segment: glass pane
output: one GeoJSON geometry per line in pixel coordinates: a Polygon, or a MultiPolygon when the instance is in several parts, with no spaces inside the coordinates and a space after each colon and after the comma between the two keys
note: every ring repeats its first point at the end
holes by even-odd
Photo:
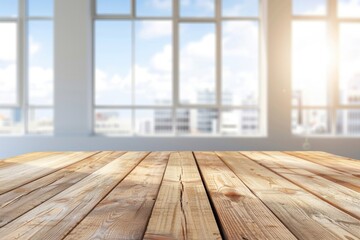
{"type": "Polygon", "coordinates": [[[135,111],[136,121],[136,134],[141,135],[169,135],[173,133],[172,109],[144,109],[135,111]]]}
{"type": "Polygon", "coordinates": [[[341,17],[360,18],[360,0],[338,0],[338,16],[341,17]]]}
{"type": "Polygon", "coordinates": [[[214,17],[215,15],[215,1],[213,0],[180,0],[180,16],[183,17],[214,17]]]}
{"type": "Polygon", "coordinates": [[[305,135],[309,135],[313,134],[318,135],[325,134],[329,134],[330,132],[330,127],[328,114],[326,110],[308,110],[310,109],[302,110],[294,109],[292,112],[292,128],[293,134],[305,135]]]}
{"type": "Polygon", "coordinates": [[[96,3],[97,9],[97,13],[100,14],[113,14],[126,15],[130,15],[131,13],[131,0],[97,0],[96,3]]]}
{"type": "Polygon", "coordinates": [[[18,15],[18,0],[0,0],[0,17],[17,17],[18,15]]]}
{"type": "Polygon", "coordinates": [[[33,17],[34,16],[44,16],[51,17],[53,16],[54,6],[54,0],[28,0],[28,6],[29,16],[33,17]]]}
{"type": "Polygon", "coordinates": [[[95,22],[95,73],[95,101],[96,105],[119,105],[121,104],[130,105],[132,96],[131,90],[132,82],[132,54],[131,56],[132,42],[131,36],[132,29],[130,21],[100,21],[95,22]]]}
{"type": "Polygon", "coordinates": [[[293,0],[293,14],[296,15],[326,15],[327,9],[327,0],[293,0]]]}
{"type": "Polygon", "coordinates": [[[0,135],[3,134],[19,134],[23,132],[22,117],[22,113],[20,108],[15,108],[17,109],[0,109],[0,135]]]}
{"type": "Polygon", "coordinates": [[[179,135],[214,135],[218,133],[218,111],[215,109],[177,109],[176,114],[176,130],[179,135]]]}
{"type": "Polygon", "coordinates": [[[179,75],[180,83],[180,99],[181,103],[188,104],[194,103],[203,104],[215,104],[215,75],[216,71],[215,64],[215,25],[207,23],[191,24],[187,23],[180,25],[180,70],[179,68],[180,76],[179,75]]]}
{"type": "Polygon", "coordinates": [[[172,25],[171,21],[138,21],[136,24],[136,48],[135,84],[135,104],[140,105],[169,105],[172,101],[172,25]]]}
{"type": "Polygon", "coordinates": [[[350,110],[339,110],[337,113],[337,134],[344,135],[360,135],[360,110],[358,109],[354,109],[350,110]]]}
{"type": "Polygon", "coordinates": [[[29,113],[28,120],[29,118],[28,129],[29,133],[40,134],[48,134],[53,132],[53,110],[51,109],[29,109],[28,115],[29,113]]]}
{"type": "Polygon", "coordinates": [[[343,104],[356,105],[360,105],[360,40],[360,23],[341,23],[340,26],[340,94],[340,102],[343,104]]]}
{"type": "Polygon", "coordinates": [[[259,1],[257,0],[222,0],[222,16],[227,17],[254,17],[258,16],[259,8],[259,1]]]}
{"type": "Polygon", "coordinates": [[[53,105],[53,66],[53,25],[51,21],[29,21],[28,28],[28,60],[29,67],[28,71],[29,83],[29,105],[53,105]]]}
{"type": "Polygon", "coordinates": [[[0,23],[0,105],[13,105],[17,103],[17,31],[15,23],[0,23]]]}
{"type": "Polygon", "coordinates": [[[222,82],[223,86],[222,91],[222,100],[225,105],[258,105],[259,83],[259,48],[258,23],[254,21],[227,21],[223,23],[222,44],[222,82]]]}
{"type": "Polygon", "coordinates": [[[137,0],[136,3],[136,15],[139,16],[172,16],[172,1],[174,0],[137,0]]]}
{"type": "Polygon", "coordinates": [[[122,134],[130,134],[132,129],[132,110],[128,109],[123,109],[119,110],[115,109],[96,109],[95,114],[95,131],[96,133],[113,135],[122,134]]]}
{"type": "Polygon", "coordinates": [[[318,106],[316,105],[323,106],[327,104],[327,63],[329,58],[328,55],[327,40],[326,36],[327,34],[326,23],[318,21],[293,21],[292,46],[292,89],[293,105],[299,106],[303,105],[318,106]]]}
{"type": "Polygon", "coordinates": [[[259,134],[260,127],[259,124],[260,120],[259,117],[259,113],[257,109],[246,109],[242,110],[232,110],[222,111],[221,117],[220,132],[224,135],[254,135],[259,134]]]}

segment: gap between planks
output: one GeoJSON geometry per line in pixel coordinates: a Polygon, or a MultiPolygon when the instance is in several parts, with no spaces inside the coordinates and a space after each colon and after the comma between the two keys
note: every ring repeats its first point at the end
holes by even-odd
{"type": "Polygon", "coordinates": [[[221,158],[236,174],[256,195],[295,235],[298,239],[357,239],[360,235],[360,221],[335,207],[320,199],[306,190],[296,185],[279,175],[255,162],[252,157],[247,157],[237,152],[216,152],[221,158]]]}

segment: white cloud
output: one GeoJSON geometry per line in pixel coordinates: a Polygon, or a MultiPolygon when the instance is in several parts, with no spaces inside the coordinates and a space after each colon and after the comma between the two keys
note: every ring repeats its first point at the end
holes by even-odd
{"type": "Polygon", "coordinates": [[[53,69],[49,68],[35,67],[30,67],[29,72],[29,94],[30,102],[34,104],[52,104],[53,102],[53,69]]]}
{"type": "Polygon", "coordinates": [[[338,2],[340,16],[349,17],[359,17],[360,13],[360,0],[349,0],[347,1],[339,1],[339,4],[338,2]]]}
{"type": "Polygon", "coordinates": [[[144,21],[139,23],[141,24],[140,29],[139,36],[144,39],[151,39],[158,38],[167,37],[172,35],[172,25],[171,21],[148,21],[144,22],[144,21]]]}
{"type": "Polygon", "coordinates": [[[359,68],[360,64],[360,44],[359,46],[360,38],[360,25],[356,24],[348,23],[346,24],[342,24],[340,30],[340,56],[339,54],[340,62],[340,80],[341,88],[344,89],[351,88],[357,82],[358,86],[360,83],[360,78],[359,80],[360,72],[359,68]]]}
{"type": "Polygon", "coordinates": [[[151,2],[151,6],[155,7],[153,8],[162,9],[170,9],[172,5],[172,0],[150,0],[151,2]]]}
{"type": "Polygon", "coordinates": [[[171,71],[172,67],[172,47],[169,43],[168,45],[165,45],[161,52],[156,53],[151,60],[151,66],[156,70],[160,71],[167,72],[171,71]]]}
{"type": "Polygon", "coordinates": [[[207,90],[214,91],[215,81],[215,35],[212,33],[208,33],[199,39],[189,42],[180,50],[180,95],[183,101],[196,102],[197,96],[198,91],[207,90]]]}
{"type": "Polygon", "coordinates": [[[216,1],[212,0],[196,0],[196,4],[199,8],[204,9],[206,9],[208,11],[213,11],[214,9],[214,2],[216,1]]]}
{"type": "Polygon", "coordinates": [[[35,42],[31,36],[29,39],[29,45],[30,55],[34,55],[39,52],[41,47],[39,43],[35,42]]]}
{"type": "Polygon", "coordinates": [[[211,33],[204,36],[198,41],[191,42],[187,44],[184,49],[184,53],[188,56],[192,58],[198,57],[199,58],[205,58],[214,57],[215,51],[215,34],[211,33]]]}
{"type": "Polygon", "coordinates": [[[259,43],[258,34],[258,29],[257,25],[249,21],[239,22],[233,21],[229,21],[231,22],[226,22],[223,26],[223,32],[224,32],[222,41],[223,49],[223,54],[227,56],[247,57],[249,58],[254,57],[258,57],[253,53],[258,53],[258,41],[259,43]]]}
{"type": "Polygon", "coordinates": [[[130,88],[131,84],[131,74],[129,73],[124,77],[121,76],[117,74],[110,75],[110,76],[104,71],[98,68],[95,71],[96,83],[96,87],[97,91],[102,92],[104,92],[115,89],[125,89],[130,88]]]}
{"type": "Polygon", "coordinates": [[[16,78],[16,66],[15,64],[11,64],[6,67],[2,68],[0,68],[0,104],[14,104],[16,100],[16,94],[17,90],[16,89],[17,85],[16,78]]]}
{"type": "Polygon", "coordinates": [[[0,26],[0,61],[15,61],[16,57],[16,46],[17,42],[16,33],[16,24],[12,23],[1,23],[0,26]]]}
{"type": "MultiPolygon", "coordinates": [[[[189,41],[180,49],[180,77],[181,91],[186,94],[187,99],[196,100],[198,90],[214,89],[215,83],[215,37],[214,33],[207,33],[200,38],[189,41]]],[[[147,65],[135,65],[135,85],[137,104],[150,104],[159,99],[171,99],[172,67],[172,46],[169,44],[163,47],[161,51],[155,52],[147,65]]],[[[257,26],[251,23],[226,25],[224,32],[230,32],[223,39],[230,44],[226,54],[233,56],[235,52],[240,53],[244,56],[252,57],[255,50],[248,46],[257,46],[257,26]],[[240,39],[240,44],[232,44],[240,39]]],[[[130,72],[126,77],[117,76],[118,81],[112,80],[117,78],[114,76],[108,75],[102,70],[96,69],[97,89],[105,91],[101,94],[110,99],[110,95],[105,92],[112,90],[117,91],[115,82],[131,83],[131,76],[130,72]]],[[[257,81],[253,81],[256,77],[251,69],[249,70],[240,63],[235,63],[236,67],[229,70],[225,69],[232,77],[236,78],[235,82],[232,86],[248,83],[248,87],[252,89],[256,88],[257,81]]],[[[131,86],[121,88],[124,93],[125,89],[131,93],[131,86]]],[[[191,35],[191,32],[186,33],[191,35]]]]}

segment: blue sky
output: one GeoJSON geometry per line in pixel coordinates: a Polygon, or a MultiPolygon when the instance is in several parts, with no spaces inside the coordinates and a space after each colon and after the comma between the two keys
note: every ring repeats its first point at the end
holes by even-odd
{"type": "Polygon", "coordinates": [[[97,0],[97,13],[102,14],[120,14],[129,15],[131,11],[131,0],[97,0]]]}
{"type": "Polygon", "coordinates": [[[327,0],[293,0],[293,14],[298,15],[324,15],[326,14],[327,4],[327,0]]]}
{"type": "MultiPolygon", "coordinates": [[[[97,20],[96,25],[96,74],[97,92],[96,103],[100,105],[125,104],[131,104],[131,79],[134,77],[135,85],[135,104],[156,104],[156,99],[163,99],[170,103],[171,99],[172,69],[171,47],[172,39],[171,23],[166,20],[156,21],[102,20],[97,20]],[[132,29],[133,23],[135,38],[133,47],[131,38],[132,29]],[[156,60],[161,58],[163,67],[156,66],[156,60]],[[132,59],[131,50],[134,46],[136,59],[132,59]],[[135,64],[134,76],[132,74],[132,60],[135,64]]],[[[197,91],[204,88],[215,90],[215,39],[215,25],[210,23],[194,24],[188,24],[182,23],[180,27],[180,48],[179,53],[181,62],[185,63],[184,68],[180,64],[180,91],[188,94],[184,95],[184,102],[196,102],[197,91]],[[188,70],[185,65],[191,66],[188,70]]],[[[256,57],[241,56],[237,58],[225,56],[227,72],[234,70],[235,74],[223,76],[228,79],[239,79],[235,84],[230,83],[225,85],[235,90],[244,89],[244,84],[249,90],[246,94],[253,92],[257,95],[258,74],[257,54],[256,53],[258,25],[249,22],[245,24],[245,29],[234,29],[235,36],[230,36],[228,30],[224,38],[228,38],[234,48],[248,48],[254,51],[250,54],[256,57]],[[232,44],[238,39],[243,46],[232,44]],[[239,69],[245,72],[248,68],[251,73],[240,73],[239,69]],[[254,82],[249,86],[249,81],[254,82]]],[[[143,16],[168,16],[171,12],[171,0],[138,0],[137,5],[137,14],[143,16]]],[[[214,0],[181,0],[181,12],[190,17],[211,16],[214,12],[214,0]]],[[[224,0],[223,5],[224,9],[235,9],[235,12],[223,11],[229,16],[258,16],[258,2],[251,0],[224,0]]],[[[98,12],[110,13],[119,12],[119,8],[116,4],[111,10],[106,10],[105,0],[99,0],[98,5],[98,12]]],[[[232,24],[223,23],[227,26],[232,24]]],[[[236,100],[238,104],[240,100],[236,100]]]]}
{"type": "MultiPolygon", "coordinates": [[[[53,14],[53,0],[28,0],[28,12],[29,16],[52,16],[53,14]]],[[[0,0],[0,16],[5,17],[14,17],[18,16],[18,1],[16,0],[0,0]]]]}
{"type": "Polygon", "coordinates": [[[3,17],[16,17],[18,14],[18,4],[17,0],[0,0],[0,16],[3,17]]]}

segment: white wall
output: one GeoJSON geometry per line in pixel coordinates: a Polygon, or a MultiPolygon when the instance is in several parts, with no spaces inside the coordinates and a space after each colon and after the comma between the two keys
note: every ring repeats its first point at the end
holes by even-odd
{"type": "MultiPolygon", "coordinates": [[[[148,137],[103,137],[90,135],[92,114],[91,105],[92,99],[91,92],[91,54],[92,44],[91,9],[90,0],[55,0],[55,132],[53,137],[37,136],[11,137],[0,137],[0,158],[16,155],[27,152],[38,151],[95,150],[303,150],[304,138],[292,136],[290,129],[290,101],[291,97],[290,84],[291,75],[290,68],[290,15],[291,9],[290,0],[268,0],[270,10],[267,17],[268,38],[266,43],[268,47],[268,90],[267,94],[268,116],[268,138],[239,138],[163,137],[158,138],[148,137]]],[[[309,138],[312,150],[320,150],[360,159],[360,138],[309,138]]]]}

